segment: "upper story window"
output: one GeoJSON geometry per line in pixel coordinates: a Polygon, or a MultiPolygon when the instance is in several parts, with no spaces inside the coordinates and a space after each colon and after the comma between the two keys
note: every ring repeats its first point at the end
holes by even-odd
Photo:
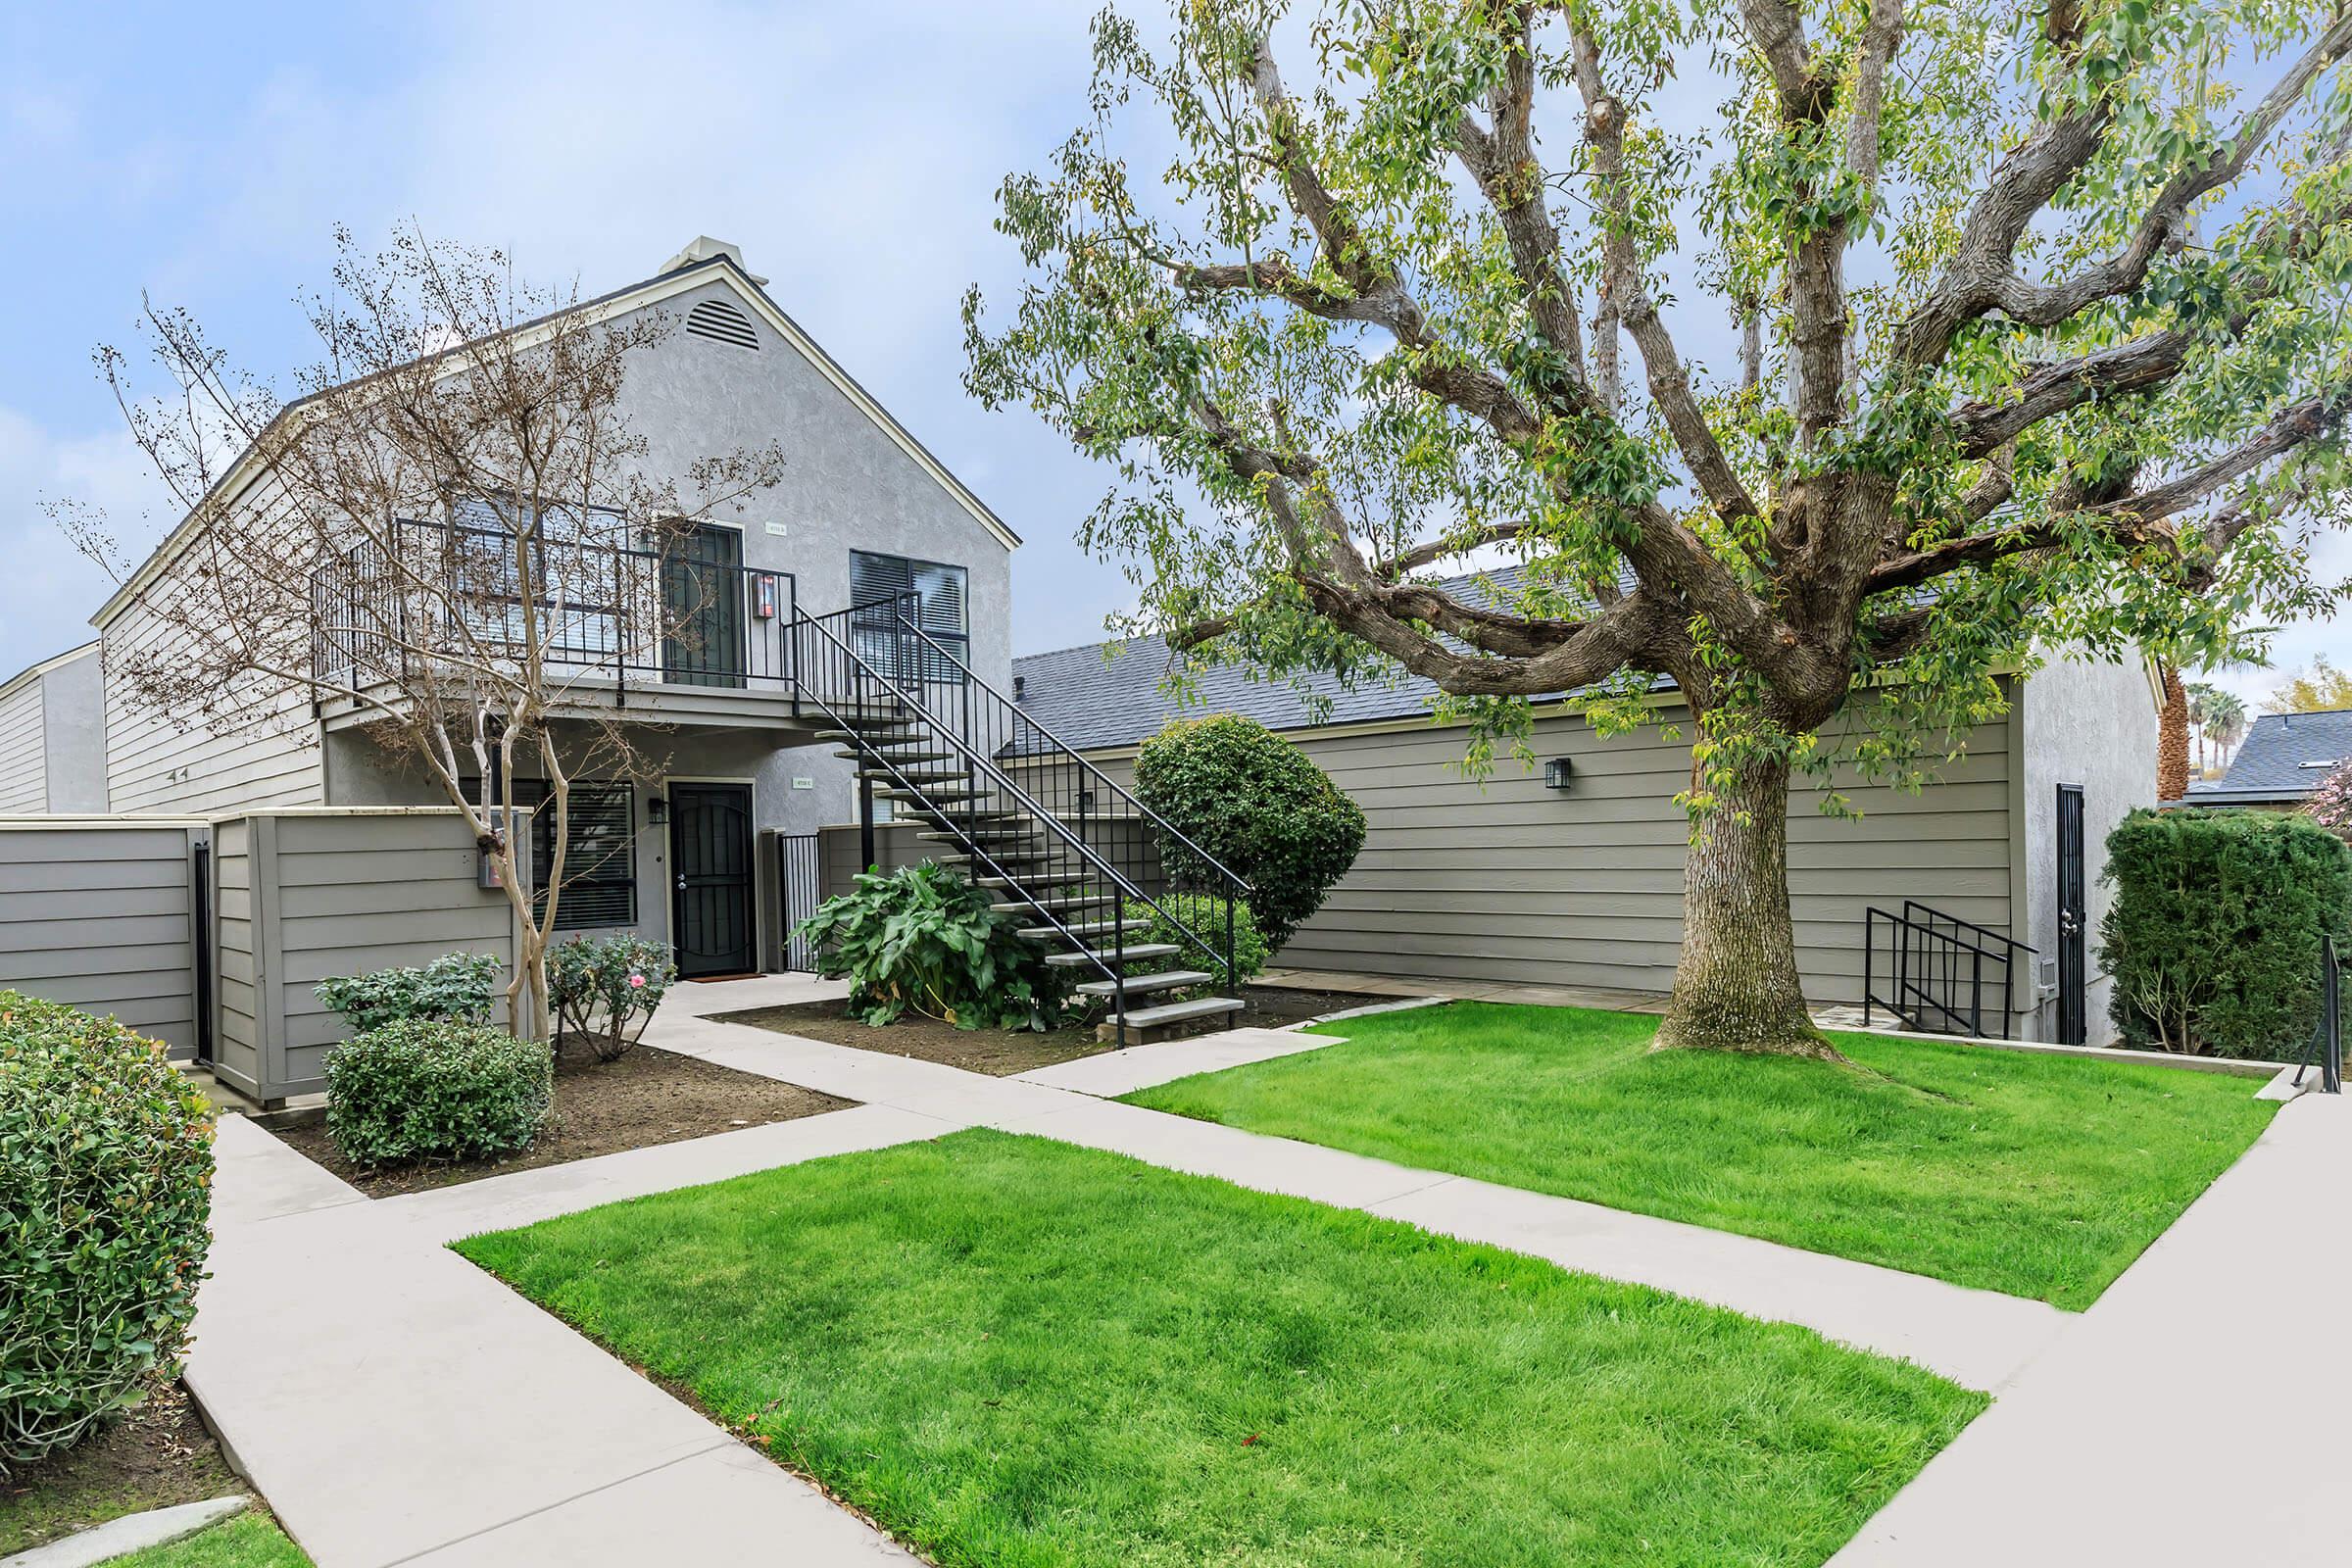
{"type": "Polygon", "coordinates": [[[542,639],[549,659],[562,662],[596,662],[614,654],[630,564],[617,547],[625,541],[625,517],[611,508],[549,505],[523,517],[524,503],[506,496],[457,496],[451,502],[450,556],[458,608],[475,635],[518,645],[522,639],[522,591],[516,548],[518,537],[527,538],[542,639]]]}
{"type": "Polygon", "coordinates": [[[850,576],[853,633],[860,659],[897,679],[960,682],[962,665],[968,663],[967,571],[961,566],[854,550],[850,576]],[[920,637],[906,629],[906,619],[920,627],[920,637]]]}

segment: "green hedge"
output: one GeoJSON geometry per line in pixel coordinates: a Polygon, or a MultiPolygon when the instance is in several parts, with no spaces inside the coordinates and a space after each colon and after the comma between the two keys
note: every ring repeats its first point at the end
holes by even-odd
{"type": "Polygon", "coordinates": [[[487,1158],[526,1150],[544,1127],[552,1101],[552,1050],[546,1043],[525,1042],[487,1026],[413,1017],[389,1023],[331,1050],[326,1058],[328,1133],[342,1154],[358,1163],[371,1165],[487,1158]]]}
{"type": "MultiPolygon", "coordinates": [[[[1132,976],[1177,968],[1189,968],[1217,973],[1226,940],[1228,900],[1207,895],[1163,893],[1153,903],[1130,902],[1124,906],[1125,919],[1141,926],[1123,933],[1128,946],[1168,943],[1182,950],[1176,955],[1154,959],[1132,960],[1127,969],[1132,976]],[[1171,916],[1215,950],[1214,956],[1204,953],[1171,922],[1171,916]]],[[[1232,904],[1235,977],[1230,982],[1237,987],[1264,971],[1270,951],[1246,901],[1232,904]]],[[[1228,982],[1221,975],[1214,984],[1222,987],[1228,982]]]]}
{"type": "MultiPolygon", "coordinates": [[[[1136,797],[1200,850],[1250,884],[1246,899],[1271,948],[1278,948],[1321,906],[1331,887],[1347,872],[1362,846],[1367,826],[1363,811],[1299,748],[1249,718],[1229,714],[1172,723],[1141,747],[1136,764],[1136,797]]],[[[1156,846],[1163,869],[1175,886],[1216,891],[1205,865],[1180,842],[1160,833],[1156,846]]]]}
{"type": "Polygon", "coordinates": [[[2108,836],[2105,879],[2115,887],[2115,901],[2101,927],[2104,964],[2115,979],[2111,1014],[2127,1045],[2224,1056],[2284,1059],[2301,1051],[2317,1023],[2322,937],[2332,933],[2341,947],[2352,932],[2352,848],[2304,816],[2248,810],[2134,811],[2108,836]]]}
{"type": "Polygon", "coordinates": [[[107,1417],[138,1401],[154,1380],[175,1373],[207,1253],[213,1117],[208,1102],[166,1057],[163,1047],[115,1022],[8,991],[0,991],[0,1474],[78,1441],[107,1417]]]}
{"type": "Polygon", "coordinates": [[[322,1004],[345,1019],[354,1033],[363,1033],[402,1019],[422,1018],[479,1024],[486,1021],[496,999],[501,959],[494,955],[463,952],[446,955],[420,967],[398,967],[322,981],[313,989],[322,1004]]]}

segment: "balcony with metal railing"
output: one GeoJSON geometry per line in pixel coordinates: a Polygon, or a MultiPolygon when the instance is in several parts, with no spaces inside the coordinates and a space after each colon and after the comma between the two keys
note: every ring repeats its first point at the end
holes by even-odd
{"type": "Polygon", "coordinates": [[[638,709],[649,720],[775,724],[797,716],[794,621],[799,610],[795,574],[700,557],[691,537],[652,550],[548,532],[521,539],[509,530],[404,519],[313,573],[311,662],[322,717],[364,716],[368,706],[354,694],[391,701],[435,673],[455,681],[485,665],[515,671],[535,656],[559,707],[638,709]]]}

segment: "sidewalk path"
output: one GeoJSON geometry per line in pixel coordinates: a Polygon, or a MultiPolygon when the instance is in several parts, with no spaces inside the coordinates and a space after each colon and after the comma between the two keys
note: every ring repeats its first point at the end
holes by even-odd
{"type": "Polygon", "coordinates": [[[2343,1352],[2342,1326],[2352,1276],[2341,1207],[2352,1189],[2352,1100],[2310,1095],[2284,1105],[2262,1139],[2083,1315],[2083,1320],[1868,1524],[1829,1568],[1980,1568],[1986,1564],[2131,1564],[2134,1568],[2329,1568],[2352,1560],[2352,1360],[2343,1352]]]}
{"type": "MultiPolygon", "coordinates": [[[[238,1117],[221,1123],[212,1278],[203,1291],[188,1382],[238,1462],[321,1568],[391,1568],[395,1564],[607,1565],[778,1560],[808,1568],[912,1561],[869,1527],[445,1249],[457,1237],[795,1162],[987,1126],[1061,1139],[1254,1188],[1353,1207],[1815,1330],[1992,1391],[2040,1387],[2043,1367],[2083,1337],[2082,1320],[2034,1303],[1744,1238],[1166,1115],[1100,1099],[1199,1071],[1318,1048],[1328,1037],[1255,1029],[1079,1060],[1008,1079],[727,1023],[709,1014],[839,994],[838,984],[783,977],[678,989],[647,1034],[648,1044],[860,1102],[853,1108],[372,1202],[238,1117]]],[[[2148,1446],[2132,1432],[2098,1439],[2114,1459],[2166,1486],[2168,1457],[2222,1448],[2217,1428],[2200,1443],[2148,1446]]],[[[2232,1346],[2289,1321],[2284,1298],[2215,1321],[2232,1346]]],[[[2240,1446],[2247,1460],[2276,1461],[2278,1446],[2263,1435],[2240,1446]]],[[[1920,1494],[1933,1519],[1935,1467],[1896,1506],[1920,1494]]],[[[2169,1349],[2138,1367],[2153,1383],[2178,1353],[2169,1349]]],[[[1953,1455],[2022,1395],[2007,1393],[1953,1455]]],[[[2232,1189],[2235,1172],[2190,1217],[2232,1189]]]]}

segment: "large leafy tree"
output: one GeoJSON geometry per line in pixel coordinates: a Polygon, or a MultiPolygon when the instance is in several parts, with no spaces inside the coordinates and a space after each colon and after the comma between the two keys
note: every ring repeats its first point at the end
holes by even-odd
{"type": "Polygon", "coordinates": [[[1001,221],[1032,269],[1008,320],[967,300],[971,389],[994,404],[1026,403],[1120,475],[1086,537],[1134,564],[1143,615],[1194,658],[1429,676],[1478,725],[1474,756],[1525,730],[1532,699],[1580,691],[1602,726],[1633,722],[1654,675],[1678,685],[1695,725],[1683,956],[1660,1044],[1826,1054],[1800,997],[1785,879],[1790,775],[1846,756],[1867,770],[1914,779],[2001,701],[1998,677],[2060,643],[2199,666],[2245,651],[2230,625],[2328,604],[2305,565],[2304,534],[2339,508],[2352,199],[2344,5],[2061,0],[2045,8],[1894,0],[1358,1],[1295,18],[1279,0],[1179,0],[1165,39],[1104,13],[1087,120],[1042,172],[1005,182],[1001,221]],[[1447,592],[1437,568],[1524,564],[1447,592]],[[1677,338],[1721,340],[1722,365],[1703,365],[1677,338]]]}

